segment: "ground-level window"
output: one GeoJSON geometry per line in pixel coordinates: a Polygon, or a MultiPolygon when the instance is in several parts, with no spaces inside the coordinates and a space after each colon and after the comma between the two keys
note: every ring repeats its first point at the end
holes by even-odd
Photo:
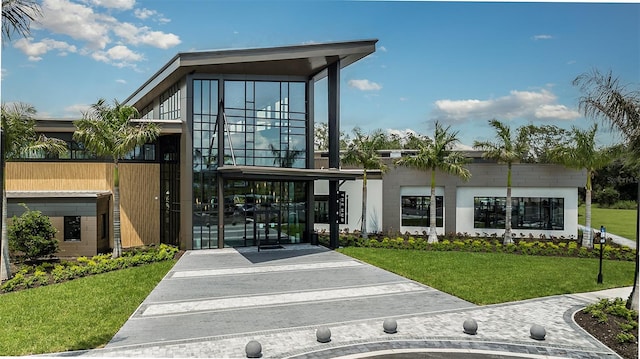
{"type": "MultiPolygon", "coordinates": [[[[511,223],[513,229],[531,229],[564,230],[564,198],[530,197],[512,197],[512,214],[511,223]]],[[[482,228],[501,229],[505,228],[506,201],[506,197],[474,197],[474,228],[482,228]]]]}
{"type": "Polygon", "coordinates": [[[315,195],[314,200],[314,223],[320,223],[329,224],[329,200],[328,195],[315,195]]]}
{"type": "Polygon", "coordinates": [[[108,223],[108,217],[106,213],[102,213],[101,216],[101,239],[107,239],[108,235],[109,224],[108,223]]]}
{"type": "Polygon", "coordinates": [[[81,216],[64,216],[64,241],[81,241],[81,216]]]}
{"type": "MultiPolygon", "coordinates": [[[[405,226],[430,227],[430,196],[401,196],[402,210],[401,226],[405,226]]],[[[436,196],[436,227],[443,227],[443,196],[436,196]]]]}
{"type": "MultiPolygon", "coordinates": [[[[314,223],[329,224],[329,195],[314,195],[314,223]]],[[[338,224],[344,224],[348,223],[348,197],[345,191],[338,191],[338,224]]]]}

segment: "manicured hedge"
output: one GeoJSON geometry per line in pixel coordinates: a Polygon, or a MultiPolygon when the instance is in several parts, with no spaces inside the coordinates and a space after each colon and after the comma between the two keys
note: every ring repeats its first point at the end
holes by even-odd
{"type": "MultiPolygon", "coordinates": [[[[437,251],[497,252],[527,255],[560,256],[591,258],[599,258],[600,245],[596,244],[593,249],[581,247],[577,240],[557,238],[544,239],[518,238],[514,239],[515,244],[503,245],[502,239],[495,236],[489,236],[473,237],[461,235],[447,235],[435,243],[429,244],[425,237],[411,235],[388,237],[377,237],[365,239],[357,234],[347,234],[341,233],[339,239],[339,246],[344,247],[364,247],[437,251]]],[[[636,250],[615,244],[608,240],[603,249],[603,259],[634,261],[636,257],[636,250]]],[[[325,234],[319,234],[319,242],[328,246],[330,238],[325,234]]]]}

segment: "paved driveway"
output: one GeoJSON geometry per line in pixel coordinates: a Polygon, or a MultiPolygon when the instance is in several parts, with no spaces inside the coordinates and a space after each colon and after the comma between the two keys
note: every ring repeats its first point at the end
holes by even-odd
{"type": "Polygon", "coordinates": [[[183,256],[104,349],[72,353],[66,355],[133,357],[192,357],[237,358],[246,356],[245,347],[250,340],[260,342],[264,358],[333,358],[342,356],[383,355],[394,358],[419,357],[429,358],[476,357],[506,358],[523,357],[614,358],[618,357],[572,322],[572,314],[592,300],[592,296],[570,295],[556,296],[498,305],[477,306],[455,297],[321,247],[298,245],[285,248],[259,251],[254,248],[190,251],[183,256]],[[533,340],[528,333],[533,323],[546,327],[547,335],[544,341],[533,340]],[[478,322],[478,333],[474,336],[463,333],[462,324],[469,317],[478,322]],[[385,318],[397,319],[398,334],[385,334],[381,325],[385,318]],[[331,342],[318,343],[315,330],[322,327],[330,328],[331,342]]]}

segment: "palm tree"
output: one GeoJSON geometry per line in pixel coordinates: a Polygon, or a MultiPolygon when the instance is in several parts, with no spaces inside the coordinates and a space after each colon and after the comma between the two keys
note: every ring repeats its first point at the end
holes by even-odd
{"type": "Polygon", "coordinates": [[[421,143],[415,143],[418,148],[418,152],[414,155],[401,158],[395,161],[395,165],[405,166],[423,171],[431,171],[430,196],[430,228],[429,232],[428,243],[434,243],[438,242],[436,230],[436,198],[435,194],[436,182],[436,170],[440,170],[448,174],[452,174],[467,181],[471,176],[470,172],[465,166],[468,162],[467,158],[460,152],[454,150],[454,147],[459,141],[457,137],[458,131],[450,132],[450,126],[444,127],[437,121],[435,124],[435,132],[433,140],[427,138],[421,143]]]}
{"type": "Polygon", "coordinates": [[[368,135],[363,134],[361,130],[356,127],[353,131],[355,136],[348,145],[342,157],[342,163],[350,165],[355,165],[363,168],[362,208],[361,227],[362,237],[366,239],[368,236],[366,223],[367,217],[367,170],[380,170],[383,174],[388,170],[388,166],[383,162],[378,153],[386,141],[386,135],[380,130],[375,131],[368,135]]]}
{"type": "Polygon", "coordinates": [[[493,118],[489,123],[496,131],[496,142],[486,141],[474,141],[473,147],[484,151],[482,157],[484,158],[496,160],[500,163],[507,163],[507,193],[506,198],[505,231],[503,244],[509,244],[513,243],[511,228],[512,229],[511,219],[512,217],[512,199],[511,195],[512,187],[512,164],[521,162],[526,155],[529,149],[526,128],[522,127],[518,129],[515,138],[513,137],[509,126],[493,118]]]}
{"type": "Polygon", "coordinates": [[[112,158],[114,165],[113,179],[114,183],[114,196],[113,213],[114,229],[113,233],[114,239],[113,257],[118,258],[122,252],[120,225],[119,161],[128,153],[138,146],[155,140],[159,135],[160,131],[157,125],[149,123],[135,123],[130,121],[138,116],[138,112],[136,108],[122,104],[115,100],[113,106],[108,105],[104,99],[99,99],[97,103],[93,104],[90,110],[83,114],[83,119],[74,122],[76,129],[72,138],[84,144],[85,148],[99,156],[108,156],[112,158]]]}
{"type": "Polygon", "coordinates": [[[567,167],[577,169],[585,169],[587,172],[585,203],[585,230],[583,237],[582,246],[589,248],[593,247],[592,235],[591,214],[592,179],[596,171],[603,168],[613,161],[618,154],[617,148],[613,147],[604,149],[600,149],[596,147],[595,137],[598,127],[596,123],[588,130],[582,130],[576,127],[572,127],[572,144],[557,147],[550,150],[549,155],[552,161],[565,165],[567,167]]]}
{"type": "MultiPolygon", "coordinates": [[[[572,83],[578,86],[583,94],[579,100],[579,107],[585,116],[604,121],[622,133],[635,160],[637,162],[640,155],[640,90],[629,90],[614,77],[611,71],[605,75],[594,69],[592,72],[579,75],[572,83]]],[[[636,248],[637,252],[634,285],[632,292],[626,306],[638,310],[639,300],[638,292],[640,288],[639,278],[640,246],[640,181],[638,181],[638,214],[636,232],[636,248]]]]}
{"type": "Polygon", "coordinates": [[[40,5],[34,0],[2,0],[2,35],[3,43],[10,41],[13,33],[17,33],[21,36],[27,38],[30,34],[30,23],[35,20],[36,17],[41,15],[40,5]]]}
{"type": "Polygon", "coordinates": [[[6,181],[6,173],[4,165],[6,159],[11,159],[18,158],[24,155],[47,152],[52,152],[61,154],[67,152],[67,147],[66,142],[61,140],[48,138],[43,135],[38,135],[35,130],[36,121],[34,117],[36,113],[35,107],[22,103],[14,103],[10,104],[2,104],[1,109],[1,120],[2,138],[0,146],[2,146],[0,162],[2,162],[2,225],[0,245],[2,247],[0,251],[0,280],[7,280],[11,275],[9,260],[7,228],[7,202],[5,186],[6,181]]]}

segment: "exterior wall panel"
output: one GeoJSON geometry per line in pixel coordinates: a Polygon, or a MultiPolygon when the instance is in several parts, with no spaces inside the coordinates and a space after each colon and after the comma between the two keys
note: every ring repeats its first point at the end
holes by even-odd
{"type": "MultiPolygon", "coordinates": [[[[121,231],[123,247],[128,247],[154,243],[158,244],[160,240],[160,202],[158,197],[160,189],[160,165],[155,163],[120,163],[120,181],[121,231]]],[[[113,163],[63,162],[7,162],[6,167],[6,187],[8,191],[113,191],[113,163]]],[[[89,207],[79,203],[61,203],[55,200],[48,203],[41,203],[37,209],[50,216],[78,215],[85,216],[97,216],[95,198],[89,207]]],[[[112,228],[112,207],[107,210],[109,221],[109,247],[113,247],[112,228]]],[[[9,209],[19,210],[22,214],[22,208],[13,203],[9,209]]],[[[112,202],[106,200],[107,205],[112,206],[112,202]]],[[[94,243],[97,236],[94,230],[94,243]]],[[[15,202],[31,202],[25,200],[15,202]]]]}
{"type": "Polygon", "coordinates": [[[152,244],[159,244],[160,236],[160,202],[159,198],[160,188],[160,164],[134,164],[120,164],[120,190],[121,222],[122,244],[124,248],[152,244]]]}

